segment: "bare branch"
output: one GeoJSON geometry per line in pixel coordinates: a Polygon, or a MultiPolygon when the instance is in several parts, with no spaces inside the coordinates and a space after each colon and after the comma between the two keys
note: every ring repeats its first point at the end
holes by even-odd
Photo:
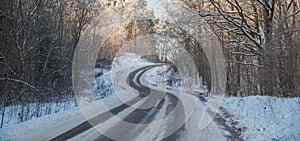
{"type": "Polygon", "coordinates": [[[257,67],[263,68],[263,66],[258,64],[247,62],[242,62],[231,60],[225,60],[225,62],[229,62],[243,65],[249,65],[257,67]]]}
{"type": "Polygon", "coordinates": [[[26,86],[31,88],[37,92],[40,92],[36,87],[24,81],[16,79],[10,78],[0,78],[0,81],[10,81],[22,84],[26,86]]]}

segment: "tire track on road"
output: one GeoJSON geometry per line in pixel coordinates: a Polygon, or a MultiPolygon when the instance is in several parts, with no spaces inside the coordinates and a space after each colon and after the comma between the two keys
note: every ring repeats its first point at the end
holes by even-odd
{"type": "Polygon", "coordinates": [[[150,91],[150,89],[144,86],[139,85],[133,82],[134,77],[138,72],[143,71],[142,74],[141,72],[137,78],[138,80],[144,72],[154,67],[159,65],[152,65],[154,66],[149,66],[141,68],[138,69],[132,72],[131,72],[127,78],[128,84],[135,89],[137,89],[139,92],[139,97],[136,98],[117,107],[116,107],[109,111],[105,112],[86,121],[67,131],[51,139],[51,141],[60,141],[69,139],[77,135],[86,131],[96,125],[100,123],[104,122],[112,117],[116,115],[122,111],[130,107],[130,105],[132,105],[136,103],[148,95],[143,91],[150,91]]]}

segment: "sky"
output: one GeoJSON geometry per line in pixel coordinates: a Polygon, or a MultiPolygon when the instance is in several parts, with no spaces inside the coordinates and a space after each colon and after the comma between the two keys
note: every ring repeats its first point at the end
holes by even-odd
{"type": "Polygon", "coordinates": [[[153,9],[154,13],[155,18],[156,17],[165,18],[167,17],[167,12],[165,8],[163,3],[166,3],[162,0],[146,0],[147,2],[147,6],[149,10],[153,9]]]}

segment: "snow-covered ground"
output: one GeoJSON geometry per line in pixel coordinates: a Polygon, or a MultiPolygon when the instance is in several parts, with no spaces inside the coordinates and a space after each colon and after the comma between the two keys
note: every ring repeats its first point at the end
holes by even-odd
{"type": "Polygon", "coordinates": [[[17,141],[18,140],[24,140],[29,139],[28,136],[36,135],[38,134],[45,137],[45,133],[41,135],[42,131],[58,126],[58,125],[76,118],[81,117],[82,120],[83,118],[81,115],[80,110],[77,108],[73,108],[62,112],[44,116],[24,122],[19,124],[11,125],[7,127],[0,129],[0,140],[13,140],[17,141]]]}
{"type": "Polygon", "coordinates": [[[249,132],[246,131],[243,136],[244,139],[248,140],[252,138],[258,134],[262,134],[274,140],[287,141],[300,141],[300,98],[280,98],[265,96],[250,96],[248,97],[230,97],[224,98],[222,106],[229,112],[239,119],[239,121],[247,127],[249,132]]]}
{"type": "Polygon", "coordinates": [[[112,85],[111,78],[110,80],[111,75],[110,71],[107,71],[103,72],[102,69],[95,69],[96,74],[100,74],[98,73],[100,72],[104,74],[99,77],[96,77],[95,80],[96,81],[97,93],[103,98],[114,94],[114,91],[112,85]]]}
{"type": "MultiPolygon", "coordinates": [[[[26,121],[38,118],[43,116],[60,112],[65,111],[72,108],[76,106],[76,103],[74,98],[71,98],[67,99],[55,102],[35,103],[24,104],[23,106],[21,105],[15,105],[6,107],[5,110],[4,118],[3,127],[8,127],[17,124],[21,123],[22,119],[21,118],[23,117],[23,121],[26,121]]],[[[0,111],[2,113],[3,108],[1,108],[0,111]]],[[[2,114],[0,117],[1,118],[2,118],[2,114]]]]}
{"type": "MultiPolygon", "coordinates": [[[[283,141],[287,140],[292,141],[300,141],[300,98],[282,98],[266,96],[250,96],[248,97],[225,97],[223,100],[222,107],[225,108],[225,111],[220,110],[218,116],[224,118],[229,126],[231,125],[240,130],[242,138],[246,140],[278,140],[283,141]],[[231,119],[228,119],[228,115],[232,115],[231,119]]],[[[146,74],[148,81],[152,84],[154,84],[172,89],[179,90],[180,88],[180,83],[177,83],[169,85],[166,84],[166,81],[170,79],[169,74],[173,75],[171,79],[177,79],[181,77],[174,72],[170,71],[167,66],[162,66],[150,70],[148,74],[146,74]]],[[[207,91],[206,87],[203,86],[199,89],[195,89],[189,90],[190,92],[197,91],[201,93],[206,93],[207,91]]]]}
{"type": "MultiPolygon", "coordinates": [[[[21,123],[21,116],[23,116],[23,122],[31,120],[42,117],[46,115],[48,115],[63,112],[67,110],[71,109],[77,106],[74,95],[69,97],[69,98],[57,101],[58,102],[53,102],[31,103],[26,103],[22,106],[23,105],[15,105],[6,107],[4,117],[3,128],[12,126],[21,123]],[[23,115],[21,114],[22,112],[23,110],[23,115]]],[[[105,66],[104,68],[95,68],[95,76],[99,76],[96,79],[99,94],[104,97],[111,95],[113,92],[111,85],[110,79],[107,78],[111,76],[108,74],[109,68],[105,66]]],[[[1,106],[0,111],[1,114],[3,109],[3,108],[1,106]]],[[[2,117],[2,115],[0,115],[0,120],[2,117]]]]}
{"type": "MultiPolygon", "coordinates": [[[[168,81],[173,80],[179,79],[180,77],[178,73],[174,72],[174,70],[169,68],[171,67],[169,66],[164,65],[164,66],[154,68],[148,71],[147,75],[146,73],[146,78],[150,83],[155,84],[162,84],[167,85],[168,81]]],[[[174,81],[174,83],[170,83],[171,86],[175,87],[179,87],[180,85],[180,81],[174,81]]]]}
{"type": "MultiPolygon", "coordinates": [[[[234,126],[237,130],[241,130],[241,137],[245,140],[282,140],[300,141],[300,117],[299,113],[300,109],[300,98],[280,98],[261,96],[251,96],[249,97],[225,97],[222,104],[222,109],[220,110],[219,115],[226,120],[226,124],[234,126]]],[[[54,136],[56,136],[63,132],[68,130],[85,121],[87,117],[92,117],[105,111],[105,109],[99,109],[99,103],[95,101],[83,108],[90,109],[85,112],[85,116],[82,115],[82,110],[77,107],[61,112],[49,115],[43,116],[39,118],[30,120],[25,122],[0,129],[0,140],[47,140],[54,136]]],[[[119,97],[114,93],[113,89],[117,89],[120,92],[132,92],[132,89],[119,88],[118,84],[121,86],[126,84],[126,79],[120,82],[120,78],[124,78],[132,69],[148,65],[151,65],[151,63],[146,62],[137,55],[131,54],[121,54],[119,58],[114,61],[113,66],[113,71],[104,72],[101,80],[96,80],[97,84],[101,83],[103,87],[98,87],[98,92],[106,93],[108,90],[112,92],[107,95],[102,95],[106,98],[101,99],[109,109],[117,106],[121,104],[119,97]],[[124,71],[121,66],[126,66],[124,71]],[[114,87],[111,86],[114,81],[114,87]]],[[[151,88],[160,87],[163,91],[167,87],[169,88],[169,92],[174,91],[175,94],[180,88],[179,83],[172,86],[162,85],[168,79],[167,74],[173,74],[168,72],[164,75],[168,67],[157,67],[157,68],[149,70],[147,74],[143,77],[151,88]],[[155,86],[154,84],[160,84],[155,86]]],[[[196,130],[190,130],[188,136],[192,138],[198,136],[202,137],[209,136],[212,140],[214,136],[212,133],[218,125],[222,128],[217,122],[213,122],[207,129],[210,129],[202,132],[197,129],[200,115],[203,114],[203,108],[206,104],[201,102],[196,105],[196,109],[194,115],[195,119],[191,118],[186,125],[196,130]]],[[[218,137],[229,134],[217,128],[219,134],[218,137]]],[[[193,96],[185,95],[191,99],[193,96]]],[[[202,88],[199,92],[205,91],[202,88]]],[[[186,103],[190,103],[187,98],[186,103]]],[[[51,108],[55,111],[55,108],[51,108]]],[[[99,72],[100,70],[95,70],[99,72]]]]}
{"type": "Polygon", "coordinates": [[[204,94],[208,94],[208,89],[206,85],[194,86],[190,86],[189,88],[185,88],[181,87],[181,77],[178,72],[177,72],[169,65],[163,65],[163,66],[152,68],[154,69],[150,69],[146,75],[146,79],[150,82],[149,83],[162,86],[169,89],[178,90],[182,90],[189,93],[198,92],[204,94]]]}
{"type": "Polygon", "coordinates": [[[39,118],[31,120],[25,122],[0,129],[0,141],[9,140],[13,141],[41,140],[49,140],[53,137],[57,136],[62,133],[75,127],[86,120],[99,114],[104,113],[107,109],[111,109],[118,106],[122,103],[116,95],[112,95],[106,98],[101,99],[101,104],[99,101],[95,101],[81,108],[77,107],[58,113],[53,114],[49,115],[43,116],[39,118]],[[107,108],[98,108],[103,107],[103,102],[107,108]],[[82,111],[85,111],[85,115],[83,115],[82,111]]]}

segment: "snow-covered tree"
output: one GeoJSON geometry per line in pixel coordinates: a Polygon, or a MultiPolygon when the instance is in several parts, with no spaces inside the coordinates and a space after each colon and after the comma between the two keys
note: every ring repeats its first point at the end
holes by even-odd
{"type": "Polygon", "coordinates": [[[209,23],[219,37],[223,44],[226,57],[228,72],[228,90],[231,94],[236,95],[240,93],[247,94],[278,95],[294,96],[297,92],[297,82],[296,77],[299,77],[296,65],[299,60],[297,57],[296,41],[299,36],[299,0],[280,1],[274,0],[195,0],[191,1],[187,0],[182,0],[187,5],[194,10],[209,23]]]}

